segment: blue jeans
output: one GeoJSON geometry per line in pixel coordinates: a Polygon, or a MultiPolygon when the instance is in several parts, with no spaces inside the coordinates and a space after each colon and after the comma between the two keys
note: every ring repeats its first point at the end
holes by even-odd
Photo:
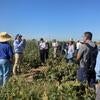
{"type": "Polygon", "coordinates": [[[4,86],[7,80],[10,78],[11,70],[12,67],[10,61],[6,59],[0,59],[0,86],[4,86]]]}

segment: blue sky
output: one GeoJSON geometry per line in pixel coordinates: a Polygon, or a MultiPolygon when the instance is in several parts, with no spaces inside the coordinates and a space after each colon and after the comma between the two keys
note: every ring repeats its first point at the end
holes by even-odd
{"type": "Polygon", "coordinates": [[[55,38],[59,40],[65,40],[71,37],[77,39],[81,38],[83,33],[86,31],[90,31],[93,33],[95,41],[96,40],[100,40],[100,0],[0,0],[0,31],[5,31],[11,33],[14,35],[18,33],[22,34],[27,38],[34,38],[38,39],[41,37],[45,38],[46,39],[51,39],[55,38]]]}

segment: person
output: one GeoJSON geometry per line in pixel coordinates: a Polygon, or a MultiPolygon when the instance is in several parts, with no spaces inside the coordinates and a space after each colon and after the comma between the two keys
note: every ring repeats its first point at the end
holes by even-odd
{"type": "Polygon", "coordinates": [[[57,54],[59,57],[62,53],[62,43],[60,42],[58,42],[59,46],[58,44],[57,50],[57,54]]]}
{"type": "Polygon", "coordinates": [[[55,38],[52,43],[53,51],[53,57],[56,58],[57,57],[57,53],[58,43],[55,38]]]}
{"type": "Polygon", "coordinates": [[[45,53],[46,44],[43,38],[41,38],[39,44],[40,57],[41,62],[42,66],[45,62],[45,58],[46,52],[45,53]]]}
{"type": "Polygon", "coordinates": [[[100,47],[98,47],[98,53],[97,58],[96,62],[97,60],[95,69],[96,73],[96,80],[100,80],[100,47]]]}
{"type": "Polygon", "coordinates": [[[4,86],[5,84],[9,79],[11,75],[12,70],[12,66],[13,54],[13,50],[10,44],[9,43],[10,39],[11,41],[11,37],[8,33],[4,32],[1,32],[0,35],[0,86],[4,86]]]}
{"type": "Polygon", "coordinates": [[[15,75],[21,72],[21,67],[20,67],[22,62],[23,54],[26,44],[26,40],[24,39],[22,39],[22,35],[18,34],[16,36],[13,44],[14,48],[15,60],[13,68],[13,74],[15,75]]]}
{"type": "Polygon", "coordinates": [[[70,41],[68,47],[67,58],[69,63],[71,63],[73,60],[75,49],[74,51],[74,46],[73,41],[70,41]]]}
{"type": "Polygon", "coordinates": [[[80,50],[81,42],[78,40],[76,44],[76,49],[78,54],[78,52],[79,48],[80,50]]]}
{"type": "Polygon", "coordinates": [[[96,73],[96,82],[97,80],[96,89],[96,100],[100,100],[100,46],[98,46],[98,52],[96,65],[95,69],[96,73]]]}
{"type": "Polygon", "coordinates": [[[65,55],[66,51],[66,42],[63,42],[62,47],[62,55],[65,55]]]}
{"type": "Polygon", "coordinates": [[[81,46],[81,47],[78,52],[77,57],[77,62],[78,60],[80,62],[80,66],[77,72],[77,79],[81,82],[88,82],[88,84],[91,88],[93,86],[94,88],[95,80],[95,71],[96,59],[98,52],[97,45],[92,42],[92,33],[90,32],[85,32],[84,35],[83,40],[84,42],[81,46]]]}
{"type": "Polygon", "coordinates": [[[47,40],[45,42],[46,45],[45,50],[45,55],[46,61],[49,57],[49,44],[47,40]]]}

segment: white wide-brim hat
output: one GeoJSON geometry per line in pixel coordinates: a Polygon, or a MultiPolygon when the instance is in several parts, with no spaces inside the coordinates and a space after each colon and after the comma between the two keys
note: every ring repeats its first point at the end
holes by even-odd
{"type": "Polygon", "coordinates": [[[10,35],[6,32],[0,32],[0,42],[6,42],[11,40],[12,39],[10,35]]]}

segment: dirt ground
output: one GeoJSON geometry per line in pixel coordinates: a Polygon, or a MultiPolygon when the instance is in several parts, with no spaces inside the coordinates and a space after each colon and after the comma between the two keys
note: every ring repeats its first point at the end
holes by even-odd
{"type": "Polygon", "coordinates": [[[26,81],[31,82],[33,81],[35,75],[40,73],[44,73],[48,71],[48,67],[46,66],[40,66],[37,68],[33,68],[26,73],[27,74],[22,74],[21,77],[26,79],[26,81]]]}

